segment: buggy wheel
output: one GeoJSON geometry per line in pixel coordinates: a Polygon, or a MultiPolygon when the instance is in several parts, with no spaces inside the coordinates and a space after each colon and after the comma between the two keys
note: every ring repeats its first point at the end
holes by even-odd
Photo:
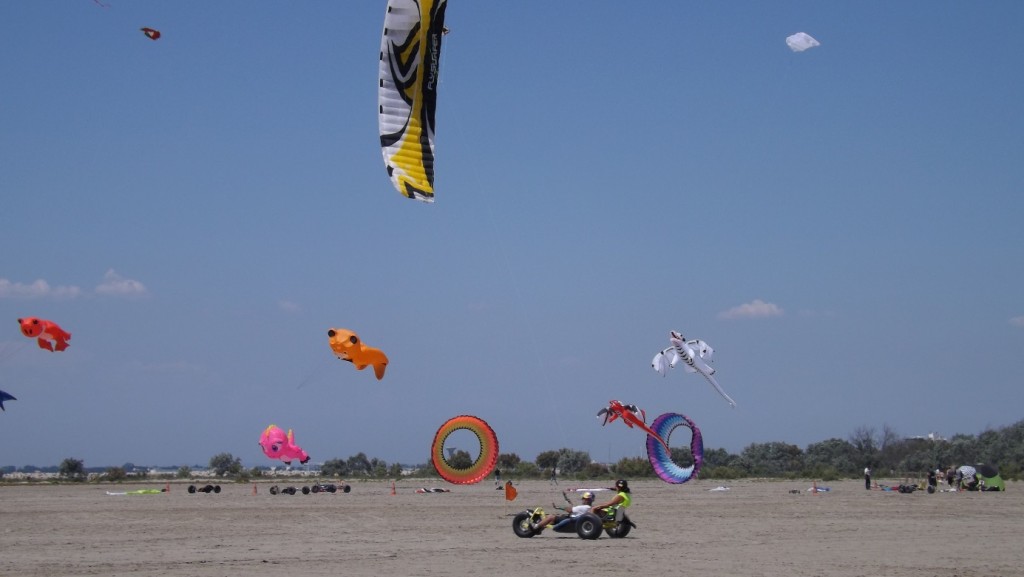
{"type": "Polygon", "coordinates": [[[195,485],[190,485],[187,490],[189,494],[190,493],[195,493],[196,491],[197,490],[195,485]]]}
{"type": "Polygon", "coordinates": [[[531,513],[523,511],[515,516],[512,524],[514,533],[519,537],[524,538],[531,538],[536,534],[531,526],[531,513]]]}
{"type": "Polygon", "coordinates": [[[635,525],[631,521],[625,513],[624,508],[616,508],[613,518],[614,520],[614,525],[606,530],[607,534],[611,537],[616,538],[621,538],[626,536],[635,525]]]}
{"type": "Polygon", "coordinates": [[[280,492],[278,486],[275,485],[270,487],[269,491],[271,495],[276,495],[280,492]]]}
{"type": "Polygon", "coordinates": [[[308,486],[304,486],[303,488],[302,486],[302,493],[304,494],[308,494],[310,493],[310,489],[308,486]]]}
{"type": "Polygon", "coordinates": [[[631,532],[632,524],[626,517],[624,520],[613,527],[605,530],[609,537],[616,538],[623,538],[631,532]]]}
{"type": "Polygon", "coordinates": [[[587,513],[577,518],[576,523],[576,530],[579,537],[585,539],[598,539],[603,531],[602,521],[595,515],[587,513]]]}
{"type": "Polygon", "coordinates": [[[351,486],[347,484],[346,484],[342,486],[342,491],[345,493],[349,493],[351,490],[351,486]]]}

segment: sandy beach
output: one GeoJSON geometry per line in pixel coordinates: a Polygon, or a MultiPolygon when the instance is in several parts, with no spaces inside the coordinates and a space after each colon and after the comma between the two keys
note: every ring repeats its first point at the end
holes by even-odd
{"type": "Polygon", "coordinates": [[[491,482],[465,487],[427,481],[426,486],[449,488],[451,493],[416,494],[423,481],[403,480],[392,495],[390,482],[352,482],[349,494],[270,495],[270,484],[222,484],[221,494],[187,493],[188,483],[172,482],[168,494],[108,496],[112,492],[165,487],[164,481],[143,485],[0,485],[0,575],[38,576],[93,575],[212,576],[367,576],[506,575],[545,572],[587,575],[699,574],[720,576],[1020,576],[1024,562],[1021,532],[1024,515],[1024,496],[1013,482],[1005,493],[901,493],[864,490],[861,480],[829,483],[829,493],[809,494],[810,481],[696,481],[675,487],[656,480],[633,482],[634,503],[629,512],[638,526],[627,538],[590,541],[549,531],[530,539],[516,538],[511,529],[512,514],[528,507],[563,502],[559,491],[574,482],[525,481],[518,485],[519,497],[510,504],[491,482]],[[729,491],[710,491],[724,485],[729,491]]]}

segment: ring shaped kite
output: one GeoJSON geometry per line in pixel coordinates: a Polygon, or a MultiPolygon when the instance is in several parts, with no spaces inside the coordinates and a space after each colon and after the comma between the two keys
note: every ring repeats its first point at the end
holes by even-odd
{"type": "Polygon", "coordinates": [[[694,463],[688,467],[681,467],[672,461],[671,455],[660,440],[648,435],[646,443],[649,461],[657,475],[666,482],[672,484],[682,484],[699,474],[703,460],[703,444],[701,432],[694,422],[686,416],[678,413],[665,413],[660,416],[652,423],[651,427],[667,444],[672,433],[677,427],[684,426],[690,428],[692,435],[690,447],[694,463]]]}
{"type": "Polygon", "coordinates": [[[440,476],[447,481],[454,484],[472,484],[480,482],[488,476],[496,466],[499,454],[498,441],[493,429],[484,421],[474,416],[462,415],[448,420],[440,427],[435,436],[432,447],[432,463],[440,476]],[[478,457],[468,468],[460,469],[452,466],[444,456],[444,443],[451,434],[459,430],[469,430],[475,434],[480,444],[480,451],[478,457]]]}

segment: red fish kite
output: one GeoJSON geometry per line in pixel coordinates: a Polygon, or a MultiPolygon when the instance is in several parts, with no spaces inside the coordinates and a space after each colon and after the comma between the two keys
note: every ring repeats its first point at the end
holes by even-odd
{"type": "Polygon", "coordinates": [[[372,365],[377,379],[382,380],[389,360],[386,355],[379,349],[365,345],[355,333],[347,329],[337,328],[328,329],[329,343],[331,348],[340,359],[352,362],[357,370],[362,370],[368,366],[372,365]]]}
{"type": "Polygon", "coordinates": [[[162,34],[157,30],[152,28],[146,27],[139,29],[149,38],[154,41],[160,38],[162,34]]]}
{"type": "Polygon", "coordinates": [[[31,338],[37,338],[39,347],[50,351],[63,351],[70,345],[67,341],[71,338],[71,334],[65,331],[58,325],[52,321],[41,319],[34,317],[18,318],[21,331],[24,336],[31,338]]]}

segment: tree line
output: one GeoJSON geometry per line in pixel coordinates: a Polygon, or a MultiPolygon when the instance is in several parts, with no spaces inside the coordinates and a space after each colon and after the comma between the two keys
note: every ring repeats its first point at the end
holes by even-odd
{"type": "MultiPolygon", "coordinates": [[[[1009,426],[986,430],[978,435],[958,434],[949,439],[904,438],[887,425],[880,430],[865,426],[857,428],[846,439],[834,438],[811,444],[802,450],[798,446],[782,442],[751,443],[737,455],[720,448],[704,450],[700,477],[706,479],[771,478],[814,478],[828,480],[859,477],[866,466],[880,475],[919,477],[936,468],[945,469],[965,464],[987,463],[996,466],[1004,479],[1020,479],[1024,463],[1024,424],[1023,420],[1009,426]]],[[[574,479],[629,478],[656,477],[647,457],[625,457],[614,463],[598,463],[587,452],[566,448],[543,451],[531,462],[514,453],[500,453],[497,465],[504,479],[525,479],[548,478],[552,475],[574,479]]],[[[350,479],[396,479],[408,474],[415,477],[439,477],[429,462],[408,470],[399,463],[389,463],[361,452],[346,459],[336,458],[325,461],[320,467],[320,476],[350,479]]],[[[246,481],[267,475],[267,467],[244,468],[239,458],[227,453],[220,453],[210,458],[209,469],[214,475],[246,481]]],[[[68,457],[58,468],[59,478],[83,481],[87,478],[84,462],[68,457]]],[[[454,468],[467,468],[473,464],[472,454],[458,449],[447,459],[454,468]]],[[[694,463],[689,447],[671,449],[673,461],[683,468],[694,463]]],[[[110,481],[125,480],[129,475],[124,467],[109,467],[99,478],[110,481]]],[[[188,466],[181,466],[174,476],[188,479],[193,473],[188,466]]],[[[10,466],[0,472],[13,472],[10,466]]]]}

